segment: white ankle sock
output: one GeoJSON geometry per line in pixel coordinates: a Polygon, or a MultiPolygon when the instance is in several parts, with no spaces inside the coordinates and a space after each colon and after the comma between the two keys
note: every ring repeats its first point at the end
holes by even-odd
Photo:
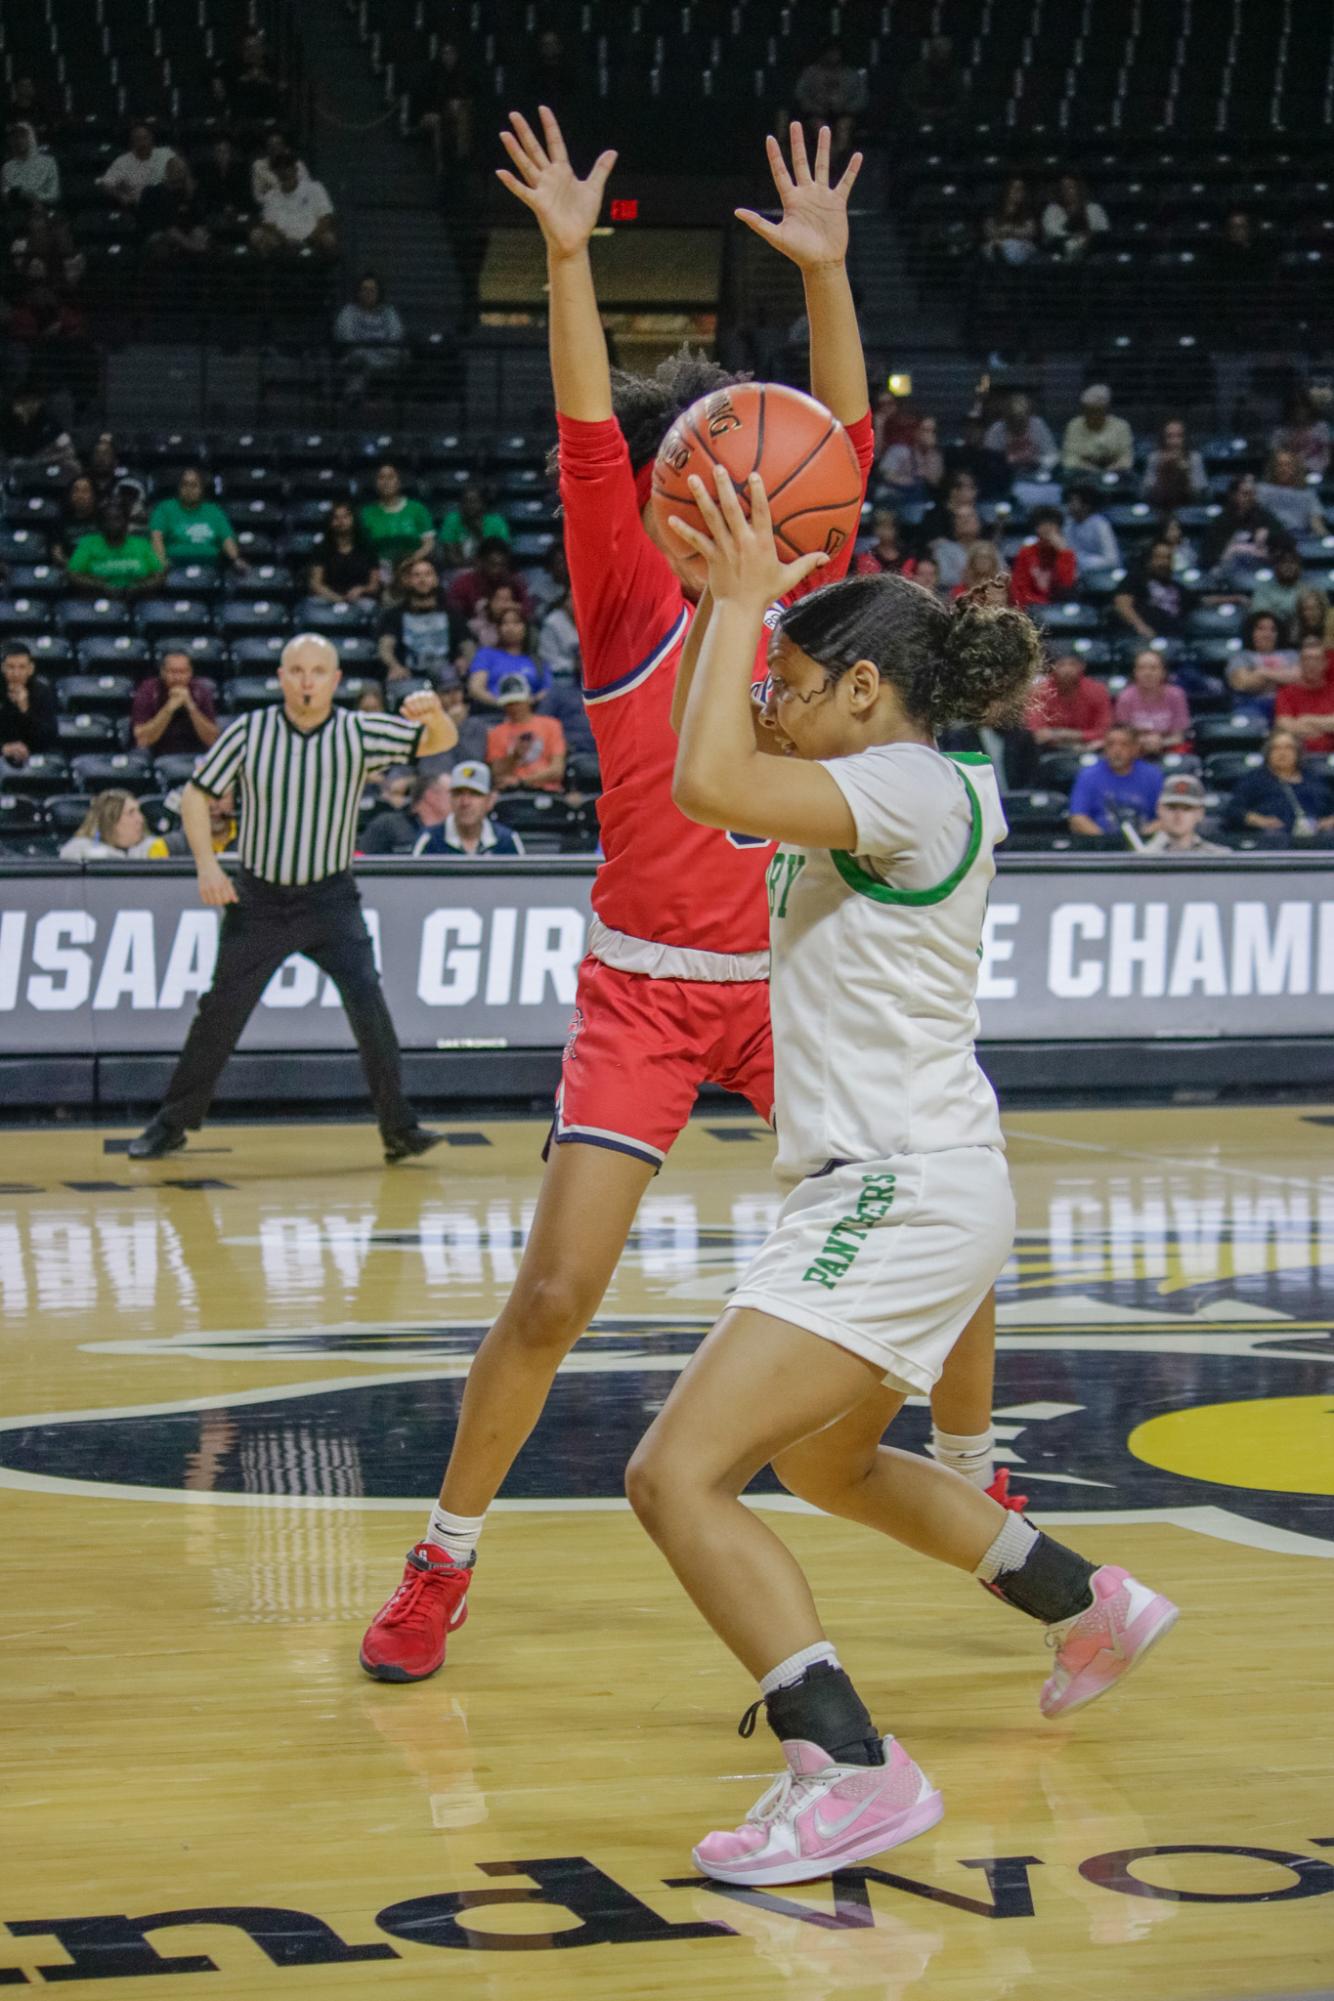
{"type": "Polygon", "coordinates": [[[977,1435],[957,1435],[944,1432],[933,1425],[931,1448],[933,1457],[940,1463],[961,1474],[976,1486],[984,1490],[991,1485],[995,1477],[994,1457],[995,1435],[991,1427],[977,1435]]]}
{"type": "Polygon", "coordinates": [[[775,1693],[778,1689],[796,1684],[810,1666],[822,1662],[836,1668],[842,1667],[835,1649],[829,1641],[813,1644],[781,1662],[761,1679],[760,1686],[762,1696],[767,1697],[775,1693]]]}
{"type": "Polygon", "coordinates": [[[423,1540],[443,1550],[458,1564],[465,1564],[474,1553],[484,1525],[485,1516],[470,1518],[453,1515],[445,1510],[437,1503],[432,1509],[426,1533],[423,1540]]]}
{"type": "Polygon", "coordinates": [[[985,1583],[992,1583],[1000,1576],[1022,1569],[1038,1539],[1039,1532],[1017,1513],[1007,1512],[1004,1524],[972,1574],[985,1583]]]}

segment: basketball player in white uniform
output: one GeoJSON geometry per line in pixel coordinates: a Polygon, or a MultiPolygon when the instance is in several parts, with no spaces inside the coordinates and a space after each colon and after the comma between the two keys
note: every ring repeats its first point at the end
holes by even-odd
{"type": "Polygon", "coordinates": [[[780,616],[770,650],[771,690],[763,719],[751,704],[750,673],[766,609],[821,561],[778,562],[762,486],[751,480],[749,523],[723,473],[716,498],[691,481],[711,535],[678,529],[708,562],[713,606],[682,722],[674,798],[690,818],[781,842],[769,874],[778,1172],[789,1191],[775,1227],[633,1458],[626,1481],[633,1506],[703,1614],[760,1685],[742,1734],[763,1703],[787,1766],[738,1830],[707,1835],[693,1853],[707,1875],[740,1885],[804,1881],[865,1859],[936,1824],[942,1798],[896,1739],[878,1732],[824,1633],[805,1577],[783,1542],[738,1496],[768,1461],[786,1478],[803,1453],[828,1462],[832,1441],[847,1436],[863,1501],[840,1509],[968,1572],[1045,1625],[1056,1658],[1039,1700],[1044,1715],[1064,1714],[1103,1693],[1176,1620],[1176,1607],[1114,1566],[1094,1567],[943,1465],[877,1444],[906,1395],[929,1393],[952,1346],[998,1276],[1013,1244],[1014,1211],[995,1096],[975,1060],[976,977],[985,906],[1005,819],[989,764],[941,756],[933,741],[943,722],[1001,719],[1022,710],[1040,655],[1036,631],[1022,613],[962,601],[952,609],[900,576],[853,578],[813,593],[780,616]]]}

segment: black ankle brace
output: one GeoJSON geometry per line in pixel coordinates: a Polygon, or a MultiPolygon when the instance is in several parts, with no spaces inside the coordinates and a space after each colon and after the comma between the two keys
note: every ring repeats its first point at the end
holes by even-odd
{"type": "MultiPolygon", "coordinates": [[[[840,1764],[879,1765],[884,1763],[884,1747],[870,1716],[845,1671],[826,1662],[818,1662],[806,1669],[798,1682],[778,1690],[763,1699],[769,1726],[779,1741],[802,1740],[816,1744],[840,1764]]],[[[740,1735],[751,1735],[759,1703],[755,1703],[743,1719],[740,1735]]]]}
{"type": "Polygon", "coordinates": [[[1090,1579],[1096,1566],[1039,1531],[1037,1539],[1021,1569],[1003,1573],[985,1587],[1028,1615],[1049,1625],[1083,1612],[1092,1602],[1090,1579]]]}

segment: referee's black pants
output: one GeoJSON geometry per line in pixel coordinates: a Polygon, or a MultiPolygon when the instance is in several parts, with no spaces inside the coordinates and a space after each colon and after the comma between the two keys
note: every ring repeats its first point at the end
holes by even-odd
{"type": "Polygon", "coordinates": [[[304,887],[283,888],[241,871],[235,878],[239,901],[224,910],[212,985],[201,1000],[157,1118],[175,1131],[198,1127],[206,1115],[219,1078],[271,976],[292,952],[304,954],[334,981],[355,1036],[382,1134],[392,1140],[418,1123],[402,1089],[400,1053],[353,876],[349,870],[304,887]]]}

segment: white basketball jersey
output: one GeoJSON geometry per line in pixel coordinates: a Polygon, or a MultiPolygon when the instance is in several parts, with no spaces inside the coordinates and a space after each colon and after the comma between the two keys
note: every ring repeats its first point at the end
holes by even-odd
{"type": "Polygon", "coordinates": [[[777,1176],[789,1184],[819,1171],[832,1161],[867,1161],[1003,1143],[995,1095],[975,1059],[976,987],[986,901],[995,871],[993,849],[1007,831],[995,776],[985,756],[947,757],[924,745],[894,744],[824,763],[850,806],[858,834],[855,853],[781,846],[767,872],[771,922],[771,1010],[775,1048],[777,1176]]]}

